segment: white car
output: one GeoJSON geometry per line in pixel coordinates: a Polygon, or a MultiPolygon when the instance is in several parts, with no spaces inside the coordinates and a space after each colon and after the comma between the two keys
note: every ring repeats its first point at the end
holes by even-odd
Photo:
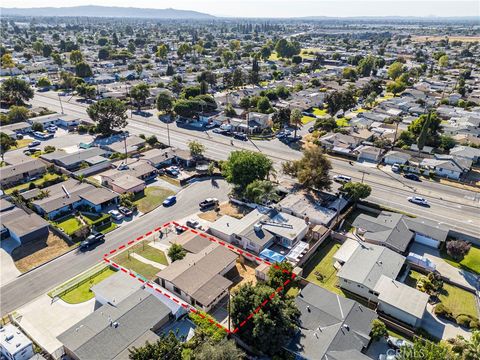
{"type": "Polygon", "coordinates": [[[391,170],[394,172],[399,172],[400,170],[400,165],[396,163],[391,166],[391,170]]]}
{"type": "Polygon", "coordinates": [[[417,196],[411,196],[413,197],[408,197],[408,201],[409,201],[416,204],[425,206],[428,205],[428,201],[424,198],[417,196]]]}
{"type": "Polygon", "coordinates": [[[336,175],[333,177],[334,181],[335,181],[343,183],[347,183],[351,181],[351,177],[343,175],[336,175]]]}
{"type": "Polygon", "coordinates": [[[108,212],[114,220],[115,220],[119,221],[123,219],[125,217],[117,210],[112,210],[108,211],[108,212]]]}

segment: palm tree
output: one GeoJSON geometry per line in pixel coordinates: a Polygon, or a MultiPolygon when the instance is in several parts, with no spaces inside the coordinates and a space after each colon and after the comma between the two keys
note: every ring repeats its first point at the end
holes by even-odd
{"type": "Polygon", "coordinates": [[[256,203],[261,204],[267,204],[273,201],[278,201],[279,197],[277,193],[275,185],[271,181],[265,180],[256,180],[248,185],[245,191],[245,194],[248,199],[256,203]]]}
{"type": "Polygon", "coordinates": [[[301,125],[302,124],[301,120],[302,118],[302,114],[300,110],[296,108],[291,111],[290,120],[290,124],[295,127],[294,132],[294,136],[295,140],[297,136],[297,127],[301,125]]]}

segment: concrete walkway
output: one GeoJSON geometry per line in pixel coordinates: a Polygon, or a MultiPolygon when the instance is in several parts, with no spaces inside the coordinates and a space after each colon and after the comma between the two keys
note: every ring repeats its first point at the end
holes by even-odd
{"type": "Polygon", "coordinates": [[[439,250],[418,243],[414,243],[411,247],[410,251],[414,252],[431,260],[436,266],[436,268],[440,273],[443,276],[450,279],[453,283],[475,290],[475,286],[477,281],[477,275],[465,270],[457,268],[449,264],[441,258],[439,250]]]}
{"type": "Polygon", "coordinates": [[[1,241],[0,258],[0,275],[1,273],[0,281],[2,286],[10,282],[19,276],[21,273],[16,267],[12,258],[10,254],[11,254],[14,249],[20,245],[16,240],[10,238],[1,241]]]}
{"type": "Polygon", "coordinates": [[[472,332],[464,329],[452,322],[442,319],[438,318],[433,312],[434,305],[427,304],[427,308],[425,313],[422,319],[422,328],[426,329],[430,334],[440,339],[445,339],[455,338],[458,334],[468,339],[472,336],[472,332]]]}
{"type": "Polygon", "coordinates": [[[137,260],[138,260],[146,264],[148,264],[161,270],[162,270],[167,267],[166,266],[162,264],[155,262],[145,258],[140,255],[135,253],[131,253],[130,256],[131,256],[137,260]]]}

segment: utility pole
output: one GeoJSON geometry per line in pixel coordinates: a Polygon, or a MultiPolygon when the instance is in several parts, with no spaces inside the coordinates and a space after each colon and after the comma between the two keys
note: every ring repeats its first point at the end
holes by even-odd
{"type": "Polygon", "coordinates": [[[361,182],[363,185],[364,181],[364,177],[365,175],[369,175],[369,173],[365,171],[361,170],[358,171],[362,173],[362,177],[361,182]]]}
{"type": "Polygon", "coordinates": [[[64,114],[63,104],[62,103],[61,98],[59,93],[58,95],[59,101],[61,108],[61,113],[64,114]]]}
{"type": "Polygon", "coordinates": [[[171,147],[170,135],[169,128],[169,121],[170,123],[172,116],[171,118],[171,113],[167,122],[166,121],[167,127],[167,132],[168,142],[168,146],[171,147]]]}

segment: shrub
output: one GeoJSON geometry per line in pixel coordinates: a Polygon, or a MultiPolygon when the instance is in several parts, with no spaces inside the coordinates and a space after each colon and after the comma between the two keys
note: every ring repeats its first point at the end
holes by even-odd
{"type": "Polygon", "coordinates": [[[385,325],[381,320],[375,319],[372,321],[372,325],[371,336],[374,340],[378,340],[383,337],[387,335],[387,329],[385,325]]]}
{"type": "Polygon", "coordinates": [[[470,329],[480,329],[480,321],[474,319],[470,321],[469,326],[470,329]]]}
{"type": "Polygon", "coordinates": [[[440,316],[446,318],[450,318],[452,315],[451,311],[444,305],[444,304],[440,303],[435,306],[434,311],[435,315],[440,316]]]}
{"type": "Polygon", "coordinates": [[[88,131],[89,130],[87,126],[85,125],[79,125],[77,129],[78,133],[84,133],[88,131]]]}
{"type": "Polygon", "coordinates": [[[458,316],[457,315],[456,322],[459,326],[466,327],[470,327],[470,322],[473,320],[468,316],[463,314],[458,316]]]}
{"type": "Polygon", "coordinates": [[[471,247],[471,244],[465,241],[459,240],[451,240],[446,243],[447,254],[449,255],[456,260],[460,260],[467,254],[471,247]]]}

